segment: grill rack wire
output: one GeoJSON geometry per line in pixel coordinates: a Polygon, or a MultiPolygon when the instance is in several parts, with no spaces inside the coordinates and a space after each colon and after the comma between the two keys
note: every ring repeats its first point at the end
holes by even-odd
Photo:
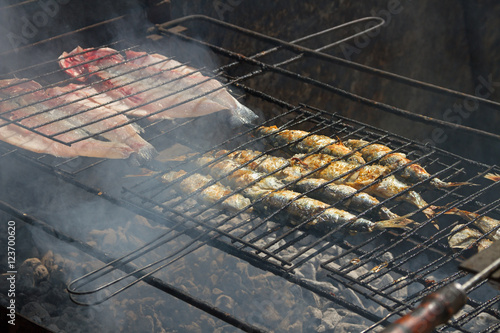
{"type": "MultiPolygon", "coordinates": [[[[361,314],[375,323],[368,330],[381,324],[386,325],[391,315],[400,315],[438,287],[464,277],[464,273],[456,272],[440,281],[429,284],[424,277],[460,259],[468,250],[451,253],[444,243],[453,227],[458,224],[457,219],[430,237],[418,231],[431,227],[430,220],[423,218],[419,227],[403,232],[383,231],[364,237],[354,244],[336,235],[344,230],[346,225],[334,229],[325,235],[314,234],[313,240],[293,256],[281,256],[288,247],[310,239],[309,230],[304,227],[310,219],[298,225],[285,227],[277,224],[275,229],[268,229],[263,225],[272,219],[268,216],[242,233],[240,229],[260,217],[244,218],[227,230],[221,227],[244,212],[226,216],[215,227],[208,222],[220,213],[212,207],[204,207],[195,215],[212,214],[202,220],[192,217],[193,208],[183,211],[167,205],[157,197],[167,189],[151,186],[151,182],[159,183],[157,177],[122,186],[120,194],[105,194],[86,183],[82,173],[107,162],[103,160],[87,159],[80,164],[80,159],[59,159],[48,156],[40,156],[2,145],[2,157],[12,154],[17,158],[37,165],[46,171],[55,172],[64,179],[101,197],[161,223],[173,224],[172,230],[180,235],[188,232],[193,238],[193,252],[207,242],[298,284],[361,314]],[[380,317],[341,298],[330,294],[296,276],[294,271],[313,258],[328,250],[334,243],[345,251],[320,262],[332,280],[354,290],[362,296],[386,308],[390,314],[380,317]],[[433,252],[441,256],[415,271],[409,270],[403,265],[422,252],[433,252]],[[391,249],[400,246],[406,248],[389,263],[378,258],[388,249],[374,243],[388,237],[391,241],[391,249]],[[424,287],[407,299],[399,299],[390,294],[413,283],[424,287]],[[389,272],[395,273],[402,278],[379,289],[369,284],[389,272]],[[368,273],[353,279],[350,272],[364,265],[375,267],[368,273]],[[281,236],[263,246],[254,245],[266,237],[281,232],[281,236]],[[341,265],[335,263],[344,261],[352,254],[356,257],[341,265]],[[273,248],[282,239],[284,244],[273,248]],[[78,161],[76,169],[72,161],[78,161]]],[[[423,122],[428,122],[460,129],[496,140],[498,135],[422,117],[391,106],[378,103],[282,68],[282,62],[270,64],[225,49],[185,35],[170,27],[191,21],[202,20],[243,34],[250,38],[263,39],[277,43],[275,47],[257,54],[261,56],[284,49],[298,53],[293,59],[317,57],[371,72],[427,90],[434,90],[440,93],[472,98],[491,106],[498,106],[495,102],[456,92],[345,61],[323,53],[319,50],[312,50],[278,40],[205,17],[189,17],[160,26],[157,32],[199,43],[216,53],[230,59],[230,63],[220,67],[217,74],[229,78],[224,87],[233,86],[283,112],[258,124],[280,125],[282,129],[305,128],[312,133],[333,133],[341,139],[360,138],[389,145],[396,151],[403,151],[425,167],[434,170],[432,177],[439,177],[444,180],[466,177],[468,181],[481,183],[481,189],[475,190],[458,188],[432,192],[425,189],[422,183],[411,187],[433,197],[432,205],[451,199],[453,206],[472,208],[482,214],[498,214],[500,203],[496,197],[486,205],[497,183],[487,183],[480,178],[489,172],[498,172],[498,168],[462,158],[436,148],[430,149],[419,143],[315,107],[304,104],[295,105],[246,85],[244,81],[264,73],[272,72],[314,87],[337,93],[346,98],[423,122]],[[223,71],[242,64],[249,65],[254,70],[234,78],[223,71]]],[[[470,298],[469,305],[475,310],[461,316],[438,330],[443,332],[450,328],[464,332],[468,332],[463,326],[483,312],[498,317],[499,312],[491,307],[499,300],[499,295],[483,302],[470,298]]],[[[251,127],[236,135],[232,135],[209,147],[195,147],[198,152],[227,148],[234,150],[251,146],[257,143],[259,147],[266,146],[265,140],[250,136],[255,128],[251,127]]],[[[164,141],[170,136],[178,138],[177,134],[197,121],[185,120],[173,124],[163,121],[145,125],[150,142],[164,141]]],[[[380,202],[394,209],[408,209],[391,198],[380,202]]],[[[178,163],[167,163],[153,166],[163,171],[182,166],[178,163]]],[[[285,154],[282,147],[266,147],[265,153],[285,154]]],[[[500,327],[500,322],[482,331],[491,332],[500,327]]],[[[187,252],[179,252],[171,255],[175,260],[187,252]]],[[[183,196],[182,201],[188,201],[193,196],[183,196]]],[[[368,210],[357,216],[370,215],[368,210]]],[[[186,146],[192,147],[192,142],[185,141],[186,146]]],[[[58,80],[54,85],[69,81],[58,80]]],[[[60,75],[58,71],[47,75],[60,75]]]]}

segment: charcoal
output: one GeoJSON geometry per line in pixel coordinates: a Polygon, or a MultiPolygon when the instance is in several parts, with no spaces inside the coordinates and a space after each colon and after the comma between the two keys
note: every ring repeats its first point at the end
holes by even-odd
{"type": "Polygon", "coordinates": [[[303,323],[292,316],[287,316],[279,325],[277,328],[278,331],[291,332],[295,333],[299,333],[303,332],[303,323]]]}
{"type": "Polygon", "coordinates": [[[334,329],[337,324],[342,318],[335,309],[331,308],[329,308],[323,312],[321,320],[321,324],[320,326],[324,327],[324,331],[328,331],[334,329]]]}
{"type": "Polygon", "coordinates": [[[47,329],[51,331],[52,332],[57,333],[62,332],[56,324],[52,323],[51,324],[47,326],[47,329]]]}
{"type": "Polygon", "coordinates": [[[191,323],[193,324],[185,325],[184,325],[179,326],[186,332],[198,333],[202,333],[203,331],[200,326],[196,323],[191,323]]]}
{"type": "Polygon", "coordinates": [[[35,281],[37,283],[48,278],[49,274],[47,269],[41,262],[38,258],[32,258],[25,260],[21,265],[19,269],[19,274],[27,273],[32,274],[35,281]]]}
{"type": "Polygon", "coordinates": [[[309,306],[307,306],[303,313],[303,331],[306,332],[314,332],[318,331],[318,329],[321,323],[323,314],[321,310],[315,307],[309,306]]]}
{"type": "Polygon", "coordinates": [[[350,323],[339,323],[332,332],[335,333],[358,333],[362,332],[366,329],[365,325],[354,324],[350,323]]]}
{"type": "Polygon", "coordinates": [[[313,262],[306,262],[301,268],[300,272],[303,276],[303,277],[307,279],[316,280],[316,268],[313,262]]]}
{"type": "Polygon", "coordinates": [[[221,295],[216,299],[215,303],[215,307],[217,307],[228,313],[232,314],[234,313],[234,309],[235,301],[230,297],[226,295],[221,295]]]}
{"type": "Polygon", "coordinates": [[[217,288],[213,288],[212,291],[213,294],[216,295],[220,295],[224,292],[223,291],[217,288]]]}
{"type": "Polygon", "coordinates": [[[49,313],[40,303],[36,302],[30,302],[23,306],[20,312],[20,313],[28,318],[38,317],[40,320],[40,323],[50,317],[49,313]]]}
{"type": "Polygon", "coordinates": [[[48,278],[49,274],[47,269],[41,262],[38,258],[31,258],[25,260],[21,265],[18,270],[17,279],[17,284],[21,290],[28,290],[34,287],[44,280],[48,278]]]}

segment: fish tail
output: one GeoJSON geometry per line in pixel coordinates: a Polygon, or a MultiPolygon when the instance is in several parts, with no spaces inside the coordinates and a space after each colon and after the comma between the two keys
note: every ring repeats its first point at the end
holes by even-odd
{"type": "Polygon", "coordinates": [[[493,173],[489,173],[485,175],[484,178],[491,180],[497,182],[495,181],[500,181],[500,175],[498,174],[493,173]]]}
{"type": "Polygon", "coordinates": [[[414,214],[410,213],[402,216],[398,216],[391,219],[378,221],[374,224],[374,229],[378,230],[392,228],[396,228],[409,229],[409,225],[418,225],[418,223],[413,220],[409,218],[414,214]]]}
{"type": "Polygon", "coordinates": [[[151,145],[146,145],[142,147],[138,150],[138,151],[131,154],[129,158],[129,164],[132,166],[145,166],[149,164],[154,158],[157,154],[158,154],[155,148],[151,145]]]}
{"type": "Polygon", "coordinates": [[[157,157],[158,153],[155,148],[151,145],[146,145],[139,149],[138,154],[142,160],[149,161],[152,160],[156,155],[157,157]]]}
{"type": "Polygon", "coordinates": [[[230,126],[234,128],[237,127],[247,124],[251,124],[252,122],[258,118],[258,117],[252,110],[238,102],[237,101],[237,106],[235,109],[231,110],[231,116],[229,120],[229,122],[230,126]]]}
{"type": "Polygon", "coordinates": [[[437,208],[441,208],[445,210],[444,214],[462,216],[460,217],[465,217],[471,214],[471,213],[467,211],[461,210],[455,207],[453,208],[439,207],[437,208]]]}
{"type": "MultiPolygon", "coordinates": [[[[436,206],[430,206],[422,210],[422,212],[428,219],[432,219],[436,214],[435,210],[436,208],[436,206]]],[[[433,220],[431,222],[438,231],[440,229],[438,224],[437,221],[433,220]]]]}
{"type": "Polygon", "coordinates": [[[461,186],[477,186],[478,184],[471,183],[469,182],[445,182],[437,178],[433,178],[430,182],[431,185],[436,188],[445,188],[461,186]]]}

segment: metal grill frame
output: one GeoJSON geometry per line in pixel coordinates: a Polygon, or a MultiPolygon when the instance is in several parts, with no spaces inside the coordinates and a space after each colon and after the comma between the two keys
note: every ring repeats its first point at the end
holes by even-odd
{"type": "MultiPolygon", "coordinates": [[[[292,262],[306,252],[306,249],[291,259],[286,259],[220,229],[213,227],[167,207],[161,207],[174,216],[167,216],[152,209],[146,205],[162,206],[162,204],[149,198],[132,186],[123,188],[123,196],[118,197],[104,193],[100,190],[88,185],[78,177],[81,172],[107,162],[103,160],[88,159],[89,163],[83,167],[67,171],[64,167],[73,159],[63,161],[44,156],[34,158],[32,154],[6,148],[1,156],[12,154],[17,158],[38,165],[44,170],[54,173],[63,179],[120,206],[125,207],[139,214],[163,224],[171,224],[176,216],[202,226],[202,231],[191,227],[187,228],[195,239],[215,232],[216,236],[210,238],[208,243],[249,262],[256,266],[267,270],[356,312],[374,322],[373,328],[380,324],[386,325],[389,321],[388,317],[380,318],[370,312],[325,291],[294,275],[293,271],[311,258],[311,254],[292,264],[292,262]],[[277,261],[268,260],[269,256],[277,261]]],[[[451,229],[453,224],[440,231],[440,238],[426,238],[417,234],[418,228],[402,234],[385,231],[374,235],[361,244],[355,245],[333,239],[347,251],[343,254],[322,263],[321,267],[329,271],[332,279],[356,291],[361,295],[376,302],[385,307],[394,314],[401,314],[427,294],[443,284],[449,283],[465,276],[463,273],[457,273],[440,282],[425,288],[408,300],[403,301],[395,299],[382,291],[373,289],[368,283],[388,272],[383,269],[369,276],[369,282],[349,277],[349,272],[360,265],[345,265],[338,269],[328,265],[353,252],[362,258],[361,263],[377,262],[376,252],[363,252],[362,247],[375,239],[380,238],[380,234],[399,238],[392,248],[407,240],[420,244],[426,244],[430,247],[415,246],[418,252],[407,257],[404,253],[401,258],[409,260],[419,252],[430,250],[444,253],[447,249],[438,243],[448,235],[443,231],[451,229]],[[386,301],[391,301],[397,305],[388,305],[386,301]],[[382,301],[375,296],[385,297],[382,301]]],[[[344,118],[340,115],[305,105],[293,105],[246,86],[243,81],[260,73],[253,72],[247,75],[231,80],[223,86],[234,85],[251,95],[273,104],[288,111],[275,118],[268,119],[260,124],[282,122],[285,128],[292,128],[306,122],[313,124],[312,133],[334,128],[338,124],[344,125],[349,124],[351,131],[345,134],[350,137],[355,136],[362,138],[375,136],[374,142],[399,142],[394,151],[407,151],[410,146],[426,150],[424,145],[352,120],[344,118]],[[293,113],[299,114],[292,122],[279,119],[293,113]]],[[[347,98],[405,116],[418,121],[434,123],[449,127],[458,128],[489,138],[499,139],[499,136],[463,126],[456,127],[433,119],[428,119],[394,107],[371,101],[303,76],[218,47],[197,40],[217,53],[236,60],[231,64],[247,63],[260,68],[262,72],[271,71],[295,80],[340,94],[347,98]]],[[[499,172],[499,168],[464,159],[434,147],[429,153],[415,157],[414,162],[426,162],[435,155],[439,155],[429,163],[439,165],[439,171],[432,174],[434,178],[441,175],[452,177],[463,172],[457,166],[461,163],[481,169],[481,174],[470,179],[477,179],[488,172],[499,172]],[[440,162],[440,157],[458,161],[457,164],[440,162]]],[[[285,48],[298,53],[340,62],[345,62],[323,53],[278,40],[205,17],[196,16],[174,21],[159,27],[159,32],[173,34],[180,38],[196,41],[169,28],[190,20],[204,20],[249,35],[253,38],[262,38],[277,44],[277,48],[285,48]]],[[[473,98],[481,103],[492,106],[500,106],[498,103],[434,86],[349,62],[343,64],[376,73],[380,76],[402,81],[407,84],[456,96],[473,98]]],[[[436,259],[436,267],[432,262],[415,273],[398,267],[403,263],[387,269],[402,274],[415,276],[413,281],[425,286],[426,282],[422,271],[431,272],[460,257],[466,251],[459,251],[442,261],[436,259]]],[[[442,196],[461,199],[453,205],[473,204],[477,206],[477,197],[498,184],[494,183],[482,188],[471,196],[459,195],[458,188],[447,192],[442,196]]],[[[451,323],[450,327],[466,332],[461,325],[479,314],[481,309],[498,301],[499,295],[487,302],[480,303],[471,299],[468,304],[479,310],[468,318],[459,318],[451,323]]],[[[335,232],[346,226],[341,226],[325,235],[318,236],[317,240],[310,245],[309,249],[319,246],[317,254],[329,247],[335,232]]],[[[499,204],[497,200],[486,206],[482,214],[499,211],[499,204]]],[[[164,136],[182,126],[187,126],[192,120],[188,120],[171,128],[158,136],[164,136]]],[[[307,224],[307,220],[298,226],[292,227],[287,234],[300,229],[307,224]]],[[[499,317],[499,311],[488,308],[484,311],[499,317]]],[[[252,127],[237,136],[247,136],[253,131],[252,127]]],[[[265,152],[278,151],[281,147],[274,147],[265,152]]],[[[235,138],[230,138],[219,146],[232,142],[235,138]]],[[[162,121],[148,126],[162,126],[162,121]]],[[[222,66],[219,70],[224,71],[227,66],[222,66]]],[[[416,184],[411,188],[415,188],[423,184],[416,184]]],[[[391,200],[387,199],[380,203],[383,204],[391,200]]],[[[499,324],[487,330],[498,328],[499,324]]],[[[160,165],[165,170],[168,166],[160,165]]],[[[359,216],[370,213],[362,212],[359,216]]],[[[428,220],[423,225],[430,224],[428,220]]],[[[465,223],[471,225],[473,221],[465,223]]],[[[252,141],[247,139],[246,144],[252,141]]],[[[439,330],[444,331],[446,327],[439,330]]]]}

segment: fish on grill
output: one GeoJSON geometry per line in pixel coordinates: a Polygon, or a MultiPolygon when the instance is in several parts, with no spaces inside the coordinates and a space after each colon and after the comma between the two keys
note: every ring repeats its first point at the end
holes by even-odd
{"type": "Polygon", "coordinates": [[[281,130],[275,126],[266,127],[262,126],[257,129],[257,133],[261,136],[268,135],[271,142],[275,145],[290,145],[286,148],[295,153],[306,153],[317,152],[326,154],[343,159],[349,162],[360,164],[377,160],[377,164],[384,165],[392,171],[402,166],[402,170],[397,173],[397,176],[408,182],[413,183],[428,180],[431,187],[439,188],[443,188],[466,185],[472,185],[467,182],[445,182],[437,178],[433,178],[423,167],[406,158],[405,154],[397,152],[393,152],[391,148],[381,144],[371,144],[367,141],[363,140],[356,140],[352,139],[342,142],[323,135],[313,135],[305,131],[295,130],[281,130]]]}
{"type": "Polygon", "coordinates": [[[0,80],[0,111],[1,115],[0,124],[0,139],[15,146],[35,152],[49,154],[59,157],[74,157],[81,156],[116,159],[125,159],[135,152],[130,146],[122,142],[110,141],[103,141],[88,137],[89,133],[82,128],[78,128],[66,118],[67,114],[59,108],[53,108],[50,101],[50,97],[46,94],[41,85],[34,81],[19,79],[0,80]],[[76,140],[81,140],[69,145],[53,140],[50,136],[67,143],[76,140]]]}
{"type": "Polygon", "coordinates": [[[221,208],[236,212],[241,211],[247,208],[247,212],[252,210],[249,208],[251,201],[240,194],[231,194],[232,191],[218,182],[214,182],[212,177],[195,173],[188,176],[186,171],[180,170],[182,171],[173,171],[162,175],[161,178],[162,182],[169,184],[173,184],[178,190],[187,195],[194,194],[197,200],[208,204],[218,204],[221,208]]]}
{"type": "Polygon", "coordinates": [[[359,152],[354,152],[338,140],[322,135],[317,135],[301,130],[281,130],[276,126],[261,126],[256,130],[258,135],[263,136],[269,136],[269,140],[276,146],[286,146],[286,148],[293,153],[315,153],[319,152],[331,155],[335,157],[341,158],[349,162],[360,164],[364,164],[365,161],[359,152]]]}
{"type": "Polygon", "coordinates": [[[424,210],[422,212],[429,217],[434,216],[434,211],[422,197],[417,192],[408,189],[410,186],[396,178],[394,175],[386,176],[390,171],[384,166],[380,165],[370,165],[358,166],[344,161],[336,160],[332,156],[324,154],[314,154],[312,155],[296,155],[292,161],[306,167],[310,170],[317,170],[311,174],[311,177],[320,178],[332,181],[337,184],[346,184],[359,190],[369,186],[364,190],[366,193],[385,198],[390,198],[395,197],[395,200],[404,201],[424,210]]]}
{"type": "MultiPolygon", "coordinates": [[[[273,175],[287,183],[291,182],[291,188],[298,192],[305,192],[313,198],[333,204],[339,202],[346,208],[361,212],[371,209],[376,208],[382,218],[387,219],[397,218],[399,216],[392,212],[387,208],[379,205],[380,203],[376,198],[366,193],[360,192],[351,186],[340,184],[329,183],[327,180],[319,178],[304,178],[307,174],[307,170],[299,165],[292,166],[290,161],[285,158],[264,154],[260,152],[251,150],[238,150],[230,153],[224,149],[215,154],[216,157],[225,155],[240,164],[245,165],[249,168],[256,171],[273,175]]],[[[407,223],[415,223],[408,219],[407,223]]]]}
{"type": "Polygon", "coordinates": [[[60,66],[70,75],[82,81],[89,82],[93,76],[99,79],[94,86],[114,99],[119,99],[129,106],[131,110],[126,114],[141,117],[147,116],[150,120],[192,117],[197,117],[224,110],[230,110],[231,114],[230,123],[234,126],[249,123],[257,118],[256,114],[236,100],[223,86],[219,81],[203,75],[196,69],[183,65],[176,61],[156,54],[151,55],[144,52],[128,52],[126,58],[112,48],[86,49],[78,47],[69,53],[64,52],[59,59],[60,66]]]}
{"type": "Polygon", "coordinates": [[[351,139],[345,142],[345,145],[352,149],[359,149],[364,159],[368,162],[379,159],[377,163],[386,166],[392,170],[402,167],[401,171],[397,173],[398,176],[411,183],[417,183],[423,181],[429,180],[429,186],[437,188],[444,188],[467,185],[471,185],[471,183],[465,182],[447,182],[443,181],[438,178],[433,178],[423,167],[407,158],[405,154],[398,152],[393,152],[391,148],[381,144],[370,144],[368,141],[351,139]]]}
{"type": "Polygon", "coordinates": [[[477,241],[477,248],[479,252],[487,248],[493,243],[491,240],[484,238],[478,241],[483,235],[480,231],[470,228],[462,224],[459,224],[453,228],[449,237],[448,238],[448,243],[451,248],[466,249],[472,247],[477,241]]]}
{"type": "Polygon", "coordinates": [[[485,234],[489,233],[487,237],[493,241],[500,240],[500,221],[493,218],[464,210],[461,210],[457,208],[451,208],[446,211],[445,214],[451,214],[459,216],[468,221],[472,221],[472,224],[480,230],[485,234]]]}
{"type": "Polygon", "coordinates": [[[105,104],[100,104],[88,96],[98,96],[99,94],[96,90],[90,87],[73,84],[70,84],[64,87],[55,87],[47,89],[46,93],[53,98],[47,101],[54,108],[67,115],[67,120],[75,126],[81,127],[85,131],[92,135],[99,135],[112,142],[120,142],[125,144],[132,148],[137,155],[139,162],[145,162],[151,160],[156,154],[155,148],[138,134],[141,130],[138,126],[133,124],[125,115],[117,113],[112,107],[105,104]]]}
{"type": "Polygon", "coordinates": [[[493,173],[489,173],[485,175],[484,178],[491,180],[497,182],[495,181],[500,181],[500,175],[498,174],[493,173]]]}
{"type": "Polygon", "coordinates": [[[239,164],[231,159],[225,158],[219,160],[209,154],[205,154],[204,156],[196,160],[197,165],[204,168],[213,177],[220,180],[221,183],[234,189],[244,189],[243,192],[244,196],[250,186],[260,190],[269,191],[284,188],[285,184],[283,183],[275,177],[265,175],[243,167],[239,164]]]}
{"type": "Polygon", "coordinates": [[[340,225],[346,224],[351,232],[369,232],[389,228],[406,228],[407,216],[374,222],[364,218],[359,218],[349,212],[332,207],[328,204],[291,190],[284,189],[285,185],[277,178],[243,167],[235,161],[226,158],[220,159],[209,155],[205,155],[196,160],[196,164],[201,167],[222,183],[234,189],[242,189],[243,195],[247,197],[259,208],[265,211],[276,210],[283,210],[289,216],[300,221],[308,217],[315,217],[306,225],[322,231],[328,231],[340,225]]]}

